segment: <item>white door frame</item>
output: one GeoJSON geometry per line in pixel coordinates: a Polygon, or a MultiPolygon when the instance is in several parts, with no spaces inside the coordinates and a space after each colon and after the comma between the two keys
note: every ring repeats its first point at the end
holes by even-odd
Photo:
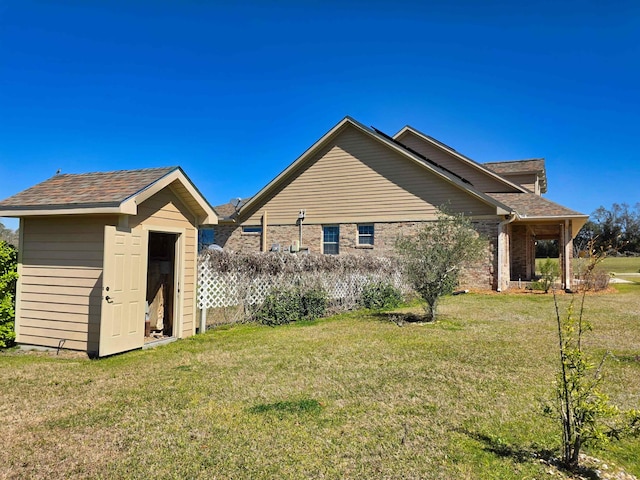
{"type": "Polygon", "coordinates": [[[155,225],[148,225],[144,224],[143,228],[147,232],[147,253],[149,246],[148,240],[149,236],[148,233],[158,233],[173,234],[177,235],[174,256],[174,283],[173,306],[173,323],[172,336],[176,338],[181,338],[183,330],[183,311],[182,307],[183,301],[184,281],[185,267],[184,269],[185,251],[185,239],[186,229],[155,225]]]}

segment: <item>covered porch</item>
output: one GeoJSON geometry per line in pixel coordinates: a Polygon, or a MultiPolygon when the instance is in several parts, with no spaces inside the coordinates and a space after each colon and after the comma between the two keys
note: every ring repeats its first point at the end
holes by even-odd
{"type": "Polygon", "coordinates": [[[558,246],[558,258],[560,274],[558,280],[562,289],[571,290],[574,286],[572,261],[573,257],[573,239],[585,222],[581,219],[535,219],[517,218],[510,222],[503,225],[501,235],[503,239],[499,246],[501,253],[502,268],[500,274],[498,291],[521,287],[530,282],[537,280],[536,273],[536,246],[538,241],[547,240],[556,241],[558,246]]]}

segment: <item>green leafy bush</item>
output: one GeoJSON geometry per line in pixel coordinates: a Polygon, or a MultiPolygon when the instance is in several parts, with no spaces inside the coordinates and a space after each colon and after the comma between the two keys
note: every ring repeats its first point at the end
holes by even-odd
{"type": "Polygon", "coordinates": [[[402,295],[400,291],[390,283],[378,282],[373,282],[364,286],[361,296],[360,302],[365,308],[374,309],[384,309],[397,307],[402,302],[402,295]]]}
{"type": "Polygon", "coordinates": [[[255,319],[260,323],[271,326],[291,323],[301,318],[301,296],[298,289],[275,289],[267,296],[255,313],[255,319]]]}
{"type": "Polygon", "coordinates": [[[316,287],[308,290],[302,293],[300,302],[302,310],[301,313],[302,318],[309,320],[314,320],[323,317],[326,313],[328,301],[328,297],[326,291],[320,287],[316,287]]]}
{"type": "Polygon", "coordinates": [[[560,274],[559,267],[557,261],[548,258],[540,265],[541,277],[538,281],[533,282],[532,287],[534,290],[542,290],[547,294],[549,290],[557,280],[560,274]]]}
{"type": "Polygon", "coordinates": [[[267,325],[278,325],[287,324],[301,319],[308,320],[313,320],[324,316],[326,312],[328,300],[326,292],[321,288],[317,287],[304,290],[298,287],[287,289],[276,289],[271,292],[257,310],[254,317],[257,322],[267,325]]]}
{"type": "Polygon", "coordinates": [[[0,348],[5,348],[13,345],[15,338],[14,326],[15,314],[15,295],[16,281],[18,277],[17,272],[17,251],[13,246],[4,241],[0,241],[0,348]]]}

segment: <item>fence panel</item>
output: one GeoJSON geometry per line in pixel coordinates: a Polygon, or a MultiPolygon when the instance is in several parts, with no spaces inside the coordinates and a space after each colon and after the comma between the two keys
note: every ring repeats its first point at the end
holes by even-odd
{"type": "Polygon", "coordinates": [[[340,304],[345,309],[353,308],[359,300],[362,290],[366,284],[380,281],[389,282],[405,293],[410,290],[404,282],[400,272],[390,274],[366,273],[349,273],[307,272],[303,273],[270,275],[266,274],[249,275],[234,271],[220,273],[216,271],[206,262],[200,262],[198,266],[198,294],[197,305],[199,309],[230,307],[242,304],[249,305],[261,304],[272,289],[277,288],[287,288],[299,285],[321,285],[327,292],[329,299],[334,303],[340,304]]]}

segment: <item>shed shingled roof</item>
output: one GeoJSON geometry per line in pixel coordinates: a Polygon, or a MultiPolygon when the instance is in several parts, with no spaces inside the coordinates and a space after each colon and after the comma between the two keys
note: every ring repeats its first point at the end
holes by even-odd
{"type": "Polygon", "coordinates": [[[156,168],[75,174],[58,174],[38,184],[0,202],[0,209],[40,207],[75,206],[117,206],[127,199],[146,188],[179,167],[156,168]]]}

